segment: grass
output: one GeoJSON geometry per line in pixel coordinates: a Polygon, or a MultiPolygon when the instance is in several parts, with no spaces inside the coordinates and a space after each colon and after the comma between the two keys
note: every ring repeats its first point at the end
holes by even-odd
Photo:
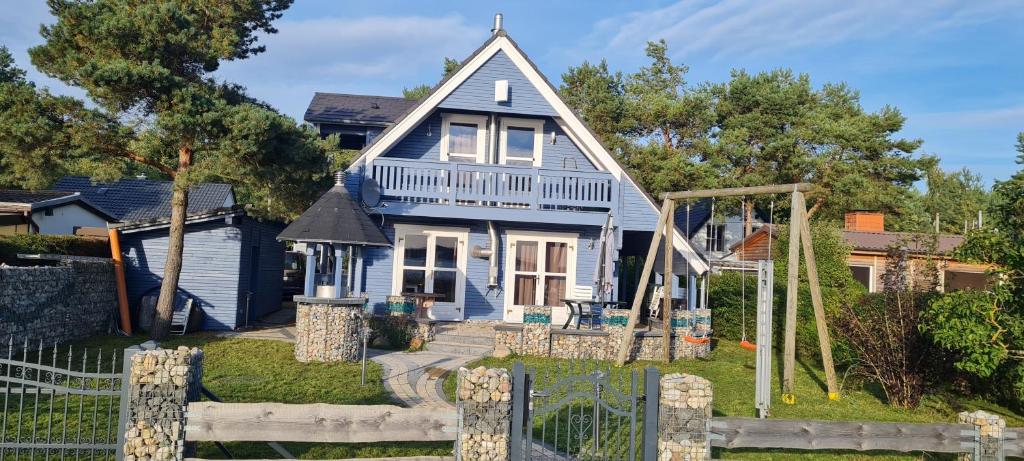
{"type": "MultiPolygon", "coordinates": [[[[224,401],[233,403],[246,402],[316,403],[372,405],[394,404],[382,383],[382,369],[377,363],[367,362],[367,385],[360,385],[361,367],[360,363],[300,363],[294,360],[293,344],[278,341],[219,337],[213,334],[196,334],[171,339],[162,343],[163,347],[172,348],[180,345],[201,347],[204,352],[203,385],[224,401]]],[[[312,443],[281,443],[293,454],[302,459],[336,459],[366,457],[385,457],[431,455],[451,455],[452,442],[418,442],[412,441],[403,443],[332,444],[312,443]]],[[[225,444],[235,458],[248,459],[272,459],[281,457],[264,443],[234,442],[225,444]]],[[[142,337],[110,337],[94,338],[75,344],[75,347],[122,349],[146,340],[142,337]]],[[[201,458],[224,458],[212,443],[200,443],[197,455],[201,458]]]]}
{"type": "MultiPolygon", "coordinates": [[[[920,408],[912,409],[893,408],[886,404],[880,390],[872,386],[853,385],[848,379],[839,401],[829,401],[826,395],[823,370],[799,360],[795,372],[797,400],[794,405],[783,404],[779,396],[782,357],[773,357],[773,364],[777,372],[773,374],[773,396],[772,417],[783,419],[802,419],[864,421],[919,422],[955,422],[957,412],[981,409],[1005,417],[1008,426],[1024,426],[1024,416],[984,400],[947,393],[926,396],[920,408]]],[[[714,387],[714,415],[719,416],[754,416],[755,355],[732,342],[719,342],[714,350],[710,359],[679,360],[667,365],[649,362],[630,363],[631,368],[658,367],[663,375],[669,373],[685,373],[701,376],[710,380],[714,387]]],[[[813,460],[838,459],[856,461],[908,460],[919,459],[952,459],[956,458],[930,454],[864,453],[858,452],[809,452],[778,450],[716,450],[716,459],[778,460],[789,459],[813,460]]],[[[509,357],[501,359],[486,358],[466,366],[510,367],[519,360],[542,374],[551,373],[556,366],[564,368],[572,365],[572,361],[529,357],[509,357]]],[[[450,399],[454,396],[456,384],[454,374],[447,378],[444,388],[450,399]]]]}

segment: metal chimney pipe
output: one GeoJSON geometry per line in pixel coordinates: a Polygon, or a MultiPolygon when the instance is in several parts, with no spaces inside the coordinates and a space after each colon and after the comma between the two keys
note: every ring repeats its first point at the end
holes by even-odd
{"type": "Polygon", "coordinates": [[[498,33],[498,32],[503,30],[503,14],[497,13],[494,17],[494,25],[491,31],[493,35],[498,33]]]}

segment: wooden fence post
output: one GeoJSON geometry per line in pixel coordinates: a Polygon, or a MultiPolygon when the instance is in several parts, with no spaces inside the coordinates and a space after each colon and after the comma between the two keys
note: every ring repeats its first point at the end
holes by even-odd
{"type": "Polygon", "coordinates": [[[1003,445],[1006,423],[1002,417],[979,410],[974,412],[961,412],[958,416],[958,423],[974,425],[974,446],[971,452],[963,453],[958,456],[958,461],[1003,461],[1005,457],[1003,445]]]}
{"type": "Polygon", "coordinates": [[[658,416],[658,459],[673,460],[706,461],[711,459],[711,449],[709,429],[712,412],[713,393],[711,382],[698,376],[675,373],[661,377],[658,416]]]}

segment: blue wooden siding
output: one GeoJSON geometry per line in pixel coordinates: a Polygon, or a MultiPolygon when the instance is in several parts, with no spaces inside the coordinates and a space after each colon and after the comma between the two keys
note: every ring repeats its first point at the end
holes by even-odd
{"type": "Polygon", "coordinates": [[[557,116],[557,112],[548,103],[528,79],[518,69],[504,51],[499,51],[439,104],[443,108],[551,116],[557,116]],[[495,84],[496,80],[509,80],[510,98],[508,102],[500,103],[494,101],[495,84]]]}
{"type": "MultiPolygon", "coordinates": [[[[537,225],[532,226],[499,224],[499,287],[487,288],[488,259],[468,257],[465,300],[465,318],[471,320],[499,320],[503,318],[505,271],[505,260],[506,230],[527,230],[557,232],[574,232],[579,234],[576,251],[576,285],[592,287],[594,267],[597,261],[600,235],[598,227],[537,225]]],[[[365,290],[369,297],[370,303],[378,313],[384,313],[386,296],[391,295],[393,256],[393,248],[368,248],[365,255],[364,272],[365,290]]],[[[419,219],[414,224],[434,226],[466,227],[470,229],[467,251],[475,245],[486,247],[488,243],[486,223],[482,221],[460,222],[419,219]]],[[[394,221],[388,220],[385,227],[385,232],[389,238],[394,239],[394,221]]]]}
{"type": "Polygon", "coordinates": [[[243,238],[241,250],[238,282],[239,288],[238,307],[240,314],[238,321],[238,327],[246,324],[245,315],[247,311],[249,322],[281,308],[281,294],[283,278],[284,243],[276,241],[276,235],[280,233],[284,226],[276,223],[262,222],[245,216],[242,224],[243,238]]]}
{"type": "MultiPolygon", "coordinates": [[[[574,143],[552,118],[545,118],[544,133],[542,148],[542,168],[551,169],[562,169],[584,171],[598,171],[597,167],[587,158],[579,147],[574,143]],[[551,144],[551,135],[553,131],[556,136],[555,143],[551,144]]],[[[436,111],[422,122],[393,147],[384,154],[385,157],[433,161],[440,161],[440,144],[442,125],[441,112],[436,111]]],[[[491,146],[487,146],[487,157],[491,157],[491,146]]],[[[495,126],[500,126],[500,119],[495,126]]]]}
{"type": "Polygon", "coordinates": [[[621,184],[622,197],[620,201],[621,211],[619,215],[618,222],[622,229],[628,231],[643,231],[652,232],[658,220],[660,210],[653,208],[643,192],[635,185],[624,178],[621,184]]]}
{"type": "MultiPolygon", "coordinates": [[[[226,224],[222,219],[209,222],[192,224],[186,227],[182,269],[179,284],[180,288],[198,301],[204,313],[203,329],[216,330],[229,330],[236,327],[238,319],[239,269],[241,262],[241,244],[244,234],[240,227],[226,224]]],[[[130,305],[137,309],[142,295],[151,289],[160,285],[163,275],[168,243],[168,230],[164,228],[122,235],[122,248],[125,255],[126,280],[130,305]]]]}

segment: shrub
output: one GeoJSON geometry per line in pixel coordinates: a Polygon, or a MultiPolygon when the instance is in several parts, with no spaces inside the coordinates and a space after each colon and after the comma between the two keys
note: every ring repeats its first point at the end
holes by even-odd
{"type": "Polygon", "coordinates": [[[852,350],[863,366],[856,368],[857,372],[880,385],[890,405],[902,408],[912,408],[918,406],[928,385],[932,383],[942,368],[941,353],[918,328],[921,313],[935,296],[934,284],[910,284],[907,279],[908,254],[905,250],[890,249],[882,292],[863,296],[859,301],[843,303],[838,319],[836,332],[852,350]]]}
{"type": "Polygon", "coordinates": [[[110,258],[111,254],[108,242],[102,239],[87,238],[61,235],[20,234],[0,237],[0,263],[5,263],[11,265],[37,264],[33,261],[19,260],[17,254],[54,254],[74,256],[89,256],[110,258]]]}

